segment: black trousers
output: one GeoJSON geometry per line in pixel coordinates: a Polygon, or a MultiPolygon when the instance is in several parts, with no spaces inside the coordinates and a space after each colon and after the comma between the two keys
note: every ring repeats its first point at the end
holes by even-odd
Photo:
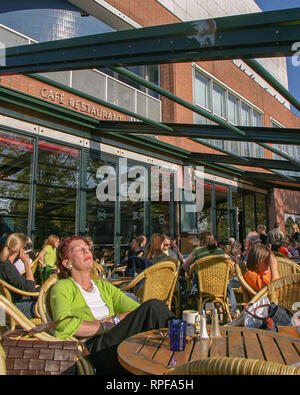
{"type": "Polygon", "coordinates": [[[120,343],[129,337],[142,332],[150,330],[168,327],[168,320],[176,318],[175,314],[169,310],[165,303],[155,298],[143,303],[143,304],[124,318],[120,323],[102,336],[95,336],[86,342],[87,347],[90,353],[89,358],[96,371],[97,374],[129,374],[118,362],[117,355],[117,348],[120,343]]]}

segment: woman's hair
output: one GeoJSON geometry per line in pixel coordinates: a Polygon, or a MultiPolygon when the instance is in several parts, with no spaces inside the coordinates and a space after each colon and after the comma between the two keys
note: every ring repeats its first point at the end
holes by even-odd
{"type": "Polygon", "coordinates": [[[13,233],[8,236],[5,245],[1,253],[1,262],[5,262],[10,256],[16,253],[19,253],[21,248],[25,249],[27,242],[27,237],[25,234],[19,233],[13,233]]]}
{"type": "Polygon", "coordinates": [[[157,257],[163,254],[162,247],[162,243],[163,243],[165,238],[164,238],[162,234],[156,233],[154,233],[151,237],[149,243],[146,248],[145,251],[145,258],[150,259],[157,257]]]}
{"type": "Polygon", "coordinates": [[[293,223],[295,224],[292,224],[292,228],[293,232],[299,232],[299,227],[297,223],[293,223]]]}
{"type": "Polygon", "coordinates": [[[64,260],[68,259],[70,251],[70,246],[73,241],[76,241],[81,240],[86,243],[89,248],[90,246],[89,242],[85,237],[73,235],[75,236],[70,236],[65,238],[62,240],[58,249],[57,260],[56,264],[59,270],[59,277],[63,278],[67,278],[70,277],[70,273],[69,269],[65,267],[62,263],[64,260]]]}
{"type": "Polygon", "coordinates": [[[250,249],[247,259],[247,266],[248,270],[255,271],[260,263],[270,259],[271,255],[273,254],[270,248],[265,245],[261,244],[254,244],[250,249]]]}
{"type": "Polygon", "coordinates": [[[203,232],[201,232],[198,237],[200,242],[200,246],[208,246],[206,247],[210,250],[208,251],[212,251],[216,250],[217,246],[217,243],[214,237],[211,232],[205,231],[203,232]]]}
{"type": "Polygon", "coordinates": [[[258,224],[257,232],[260,234],[265,231],[266,231],[266,226],[262,224],[260,224],[259,226],[258,224]]]}
{"type": "Polygon", "coordinates": [[[59,241],[59,237],[55,235],[50,235],[44,242],[42,248],[43,248],[47,245],[52,245],[50,246],[54,247],[55,242],[59,241]]]}

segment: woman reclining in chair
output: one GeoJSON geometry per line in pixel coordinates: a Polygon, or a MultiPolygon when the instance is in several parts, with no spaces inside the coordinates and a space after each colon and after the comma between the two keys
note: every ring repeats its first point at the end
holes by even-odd
{"type": "Polygon", "coordinates": [[[152,329],[167,327],[167,321],[176,317],[167,307],[165,303],[155,299],[150,300],[140,305],[106,280],[91,280],[90,273],[93,263],[92,253],[88,243],[85,238],[77,236],[71,236],[62,241],[58,251],[58,265],[61,279],[52,287],[50,298],[51,309],[54,320],[59,320],[69,316],[72,317],[66,319],[56,327],[55,336],[61,339],[65,339],[74,336],[82,338],[90,338],[85,342],[90,353],[89,357],[98,374],[110,374],[125,373],[124,369],[117,362],[117,346],[125,339],[135,334],[152,329]],[[110,329],[103,334],[103,329],[109,325],[110,329]]]}
{"type": "MultiPolygon", "coordinates": [[[[27,292],[39,292],[39,286],[35,282],[31,267],[31,262],[29,257],[25,252],[26,247],[28,240],[27,236],[25,234],[17,233],[12,233],[7,239],[5,246],[2,251],[1,255],[0,272],[0,278],[14,287],[27,292]],[[17,258],[21,259],[24,265],[25,271],[25,278],[22,276],[14,265],[14,263],[17,258]]],[[[22,296],[15,294],[12,295],[13,302],[23,313],[26,317],[30,319],[35,317],[34,308],[37,298],[29,297],[24,300],[22,296]]]]}

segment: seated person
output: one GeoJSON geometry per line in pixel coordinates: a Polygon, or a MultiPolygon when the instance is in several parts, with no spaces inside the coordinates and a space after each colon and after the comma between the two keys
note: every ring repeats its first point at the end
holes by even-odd
{"type": "Polygon", "coordinates": [[[118,288],[107,281],[99,279],[91,280],[90,273],[93,263],[93,257],[89,246],[85,238],[78,236],[72,236],[63,240],[58,250],[58,263],[60,280],[53,286],[50,296],[50,303],[54,321],[68,317],[55,328],[55,337],[62,339],[66,339],[72,336],[83,338],[88,338],[85,343],[90,353],[88,357],[96,370],[97,374],[114,374],[127,373],[119,364],[117,358],[117,347],[122,341],[135,334],[152,329],[168,327],[168,319],[176,318],[174,314],[168,309],[165,303],[155,299],[150,300],[140,305],[132,299],[127,296],[118,288]],[[105,324],[111,325],[111,329],[103,331],[105,324]]]}
{"type": "Polygon", "coordinates": [[[169,256],[165,253],[163,251],[165,239],[163,235],[158,233],[154,233],[151,237],[149,243],[146,248],[145,250],[144,257],[147,259],[151,260],[152,264],[154,264],[168,257],[169,256]]]}
{"type": "Polygon", "coordinates": [[[190,255],[184,260],[184,265],[183,263],[182,268],[187,272],[189,272],[190,265],[200,259],[206,257],[210,255],[223,255],[224,257],[224,250],[221,248],[219,248],[216,241],[211,233],[212,232],[201,232],[200,236],[199,234],[200,246],[195,248],[194,248],[190,255]]]}
{"type": "Polygon", "coordinates": [[[298,242],[294,239],[292,239],[289,244],[289,247],[288,248],[291,253],[293,257],[295,257],[299,258],[299,247],[298,242]]]}
{"type": "Polygon", "coordinates": [[[269,283],[274,280],[278,279],[279,277],[277,261],[275,257],[270,248],[266,246],[261,244],[257,244],[252,247],[249,252],[246,265],[248,270],[244,274],[244,279],[253,290],[257,292],[259,291],[269,283]]]}
{"type": "Polygon", "coordinates": [[[281,246],[279,247],[278,252],[282,254],[288,258],[292,258],[292,254],[288,247],[289,245],[289,241],[287,239],[283,239],[281,242],[281,246]]]}
{"type": "MultiPolygon", "coordinates": [[[[31,264],[29,256],[24,252],[27,244],[27,237],[25,234],[17,233],[11,233],[6,241],[6,244],[1,253],[0,266],[0,278],[14,287],[27,292],[39,292],[39,286],[35,283],[33,274],[31,268],[31,264]],[[14,265],[14,263],[17,258],[21,259],[24,265],[25,271],[25,276],[22,276],[14,265]]],[[[13,302],[26,317],[30,319],[35,317],[34,310],[34,306],[36,302],[36,298],[27,297],[25,300],[21,295],[13,294],[12,295],[13,302]]]]}
{"type": "Polygon", "coordinates": [[[177,246],[177,242],[176,238],[172,239],[171,238],[171,237],[166,234],[164,234],[162,235],[166,238],[165,239],[162,250],[164,254],[169,255],[167,256],[177,259],[182,265],[183,263],[183,257],[177,246]]]}
{"type": "MultiPolygon", "coordinates": [[[[223,249],[218,247],[213,235],[209,232],[202,232],[199,237],[201,246],[195,248],[192,252],[187,258],[182,266],[182,267],[188,274],[190,267],[190,265],[200,259],[206,257],[210,255],[219,255],[224,256],[224,258],[230,259],[230,257],[226,254],[225,254],[223,249]]],[[[233,318],[240,314],[238,309],[237,304],[236,298],[232,287],[238,287],[240,282],[235,278],[231,278],[227,288],[227,293],[230,304],[230,312],[233,318]]],[[[191,287],[198,287],[198,282],[196,276],[194,277],[191,287]]],[[[234,263],[231,259],[232,264],[232,270],[234,267],[234,263]]]]}
{"type": "Polygon", "coordinates": [[[55,270],[55,266],[57,258],[57,249],[59,245],[59,237],[55,235],[50,235],[44,242],[42,249],[39,254],[39,259],[40,271],[42,276],[42,280],[43,282],[47,280],[53,270],[55,270]]]}
{"type": "MultiPolygon", "coordinates": [[[[27,235],[27,243],[25,248],[25,252],[29,257],[31,265],[36,258],[36,256],[32,250],[32,241],[27,235]]],[[[19,258],[15,260],[14,265],[16,267],[20,274],[24,274],[25,270],[24,262],[20,259],[22,258],[19,258]]]]}
{"type": "Polygon", "coordinates": [[[144,252],[144,250],[142,247],[144,240],[142,237],[134,237],[130,245],[130,249],[127,254],[126,258],[121,261],[120,266],[122,266],[126,265],[130,258],[130,257],[135,256],[143,256],[144,252]]]}

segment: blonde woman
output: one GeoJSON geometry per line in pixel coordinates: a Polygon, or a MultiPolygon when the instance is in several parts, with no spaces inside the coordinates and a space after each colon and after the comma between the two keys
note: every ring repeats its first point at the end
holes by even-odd
{"type": "Polygon", "coordinates": [[[292,225],[292,232],[290,236],[290,238],[298,242],[299,244],[300,240],[300,233],[298,225],[295,223],[293,224],[292,225]]]}
{"type": "Polygon", "coordinates": [[[48,278],[52,270],[56,268],[55,266],[57,258],[57,251],[56,251],[59,245],[59,237],[55,235],[51,235],[45,240],[39,255],[39,263],[43,282],[44,281],[48,278]]]}
{"type": "MultiPolygon", "coordinates": [[[[31,268],[31,264],[29,256],[25,252],[26,245],[28,240],[26,234],[14,233],[7,238],[6,243],[2,251],[0,261],[0,278],[15,287],[24,291],[31,292],[37,292],[39,289],[34,280],[34,277],[31,268]],[[16,258],[20,258],[24,264],[25,272],[25,276],[22,276],[14,265],[16,258]]],[[[29,318],[34,318],[34,306],[37,300],[33,298],[29,298],[25,300],[19,295],[12,295],[13,303],[29,318]]]]}

